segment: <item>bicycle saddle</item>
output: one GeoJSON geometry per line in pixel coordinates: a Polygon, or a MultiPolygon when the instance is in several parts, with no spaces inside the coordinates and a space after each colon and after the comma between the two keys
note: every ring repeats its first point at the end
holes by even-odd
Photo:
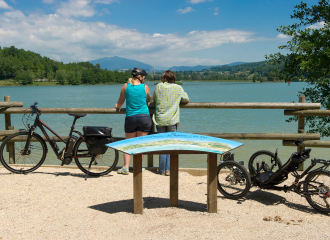
{"type": "Polygon", "coordinates": [[[82,117],[86,116],[88,114],[82,113],[69,113],[68,115],[79,118],[82,117]]]}

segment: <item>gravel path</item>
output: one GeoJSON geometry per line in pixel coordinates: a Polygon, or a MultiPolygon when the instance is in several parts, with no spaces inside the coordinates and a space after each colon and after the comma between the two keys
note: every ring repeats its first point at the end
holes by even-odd
{"type": "Polygon", "coordinates": [[[169,207],[169,177],[162,176],[150,171],[144,171],[143,179],[144,215],[133,215],[133,175],[124,176],[113,172],[106,176],[98,178],[89,178],[85,182],[85,175],[78,169],[40,167],[36,172],[25,175],[12,174],[0,166],[1,191],[0,212],[0,239],[134,239],[262,239],[266,238],[279,239],[330,239],[330,221],[329,215],[323,215],[312,209],[304,198],[294,193],[288,193],[273,191],[261,191],[254,186],[244,200],[233,200],[225,199],[218,191],[218,214],[209,214],[206,210],[206,176],[192,176],[184,171],[179,173],[179,208],[169,207]]]}

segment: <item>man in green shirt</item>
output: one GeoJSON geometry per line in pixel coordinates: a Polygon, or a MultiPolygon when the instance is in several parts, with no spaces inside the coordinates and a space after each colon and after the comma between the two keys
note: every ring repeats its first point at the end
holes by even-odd
{"type": "MultiPolygon", "coordinates": [[[[179,123],[180,113],[180,109],[179,107],[180,103],[189,103],[189,98],[187,94],[180,85],[175,84],[176,77],[173,71],[167,70],[162,76],[162,83],[158,83],[153,94],[153,99],[156,105],[155,112],[153,116],[153,121],[156,125],[157,131],[158,133],[173,132],[177,132],[177,127],[179,123]]],[[[168,176],[170,175],[170,154],[163,154],[159,156],[159,168],[160,174],[168,176]]]]}

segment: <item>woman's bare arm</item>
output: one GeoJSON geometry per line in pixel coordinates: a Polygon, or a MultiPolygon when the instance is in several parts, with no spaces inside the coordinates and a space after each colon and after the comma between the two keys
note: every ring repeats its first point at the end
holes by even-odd
{"type": "Polygon", "coordinates": [[[125,93],[127,85],[127,83],[125,83],[122,88],[120,94],[117,104],[115,106],[116,109],[119,109],[123,104],[125,100],[125,93]]]}

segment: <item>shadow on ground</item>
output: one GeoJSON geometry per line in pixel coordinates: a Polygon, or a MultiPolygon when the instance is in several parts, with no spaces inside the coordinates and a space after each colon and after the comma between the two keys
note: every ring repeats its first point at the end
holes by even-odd
{"type": "MultiPolygon", "coordinates": [[[[297,203],[289,201],[284,197],[279,195],[274,192],[268,190],[268,191],[258,189],[254,191],[250,191],[244,198],[232,201],[237,201],[238,204],[241,204],[246,201],[256,201],[267,206],[283,204],[289,208],[297,210],[302,212],[316,214],[324,214],[319,212],[312,208],[306,200],[306,205],[304,205],[297,203]]],[[[301,196],[297,194],[296,195],[297,199],[301,198],[301,196]]]]}
{"type": "MultiPolygon", "coordinates": [[[[47,172],[35,171],[33,172],[24,174],[22,175],[38,174],[53,175],[56,177],[67,176],[81,178],[86,178],[86,174],[82,172],[80,173],[62,172],[47,172]]],[[[90,178],[103,178],[112,177],[113,175],[113,173],[108,174],[103,176],[92,176],[88,175],[86,180],[88,180],[90,178]]],[[[18,173],[5,172],[7,173],[0,173],[0,177],[2,175],[8,175],[12,174],[15,175],[18,173]]]]}
{"type": "MultiPolygon", "coordinates": [[[[117,201],[91,206],[89,208],[111,214],[122,212],[134,213],[134,204],[133,199],[128,199],[130,200],[123,200],[117,201]]],[[[163,208],[170,207],[169,204],[169,199],[167,198],[145,197],[143,198],[144,204],[144,209],[150,209],[163,208]]],[[[179,199],[178,208],[184,209],[190,211],[198,211],[203,212],[207,211],[207,205],[205,204],[195,202],[180,200],[179,199]]]]}

